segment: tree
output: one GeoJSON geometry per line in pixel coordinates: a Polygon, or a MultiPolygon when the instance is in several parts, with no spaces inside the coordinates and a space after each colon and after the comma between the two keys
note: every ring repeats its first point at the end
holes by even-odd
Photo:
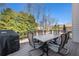
{"type": "Polygon", "coordinates": [[[6,8],[5,10],[4,8],[0,15],[0,29],[6,29],[13,30],[19,33],[20,37],[20,38],[25,37],[27,32],[30,31],[32,31],[36,29],[36,27],[35,18],[33,16],[23,12],[18,12],[18,13],[9,8],[6,8]]]}

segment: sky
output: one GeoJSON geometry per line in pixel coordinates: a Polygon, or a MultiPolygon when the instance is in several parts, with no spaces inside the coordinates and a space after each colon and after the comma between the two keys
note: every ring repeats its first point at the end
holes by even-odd
{"type": "MultiPolygon", "coordinates": [[[[48,15],[49,15],[54,18],[57,19],[59,24],[71,24],[72,22],[72,4],[70,3],[45,3],[43,6],[45,14],[48,15]]],[[[16,3],[7,3],[6,6],[8,8],[10,8],[17,12],[24,11],[25,11],[25,8],[24,7],[27,7],[27,4],[19,3],[14,4],[16,3]]],[[[3,8],[1,7],[0,7],[1,10],[3,8]]],[[[33,10],[36,11],[38,9],[33,10]]],[[[4,6],[4,8],[5,8],[5,7],[4,6]]],[[[28,8],[26,8],[26,9],[27,9],[28,8]]],[[[39,19],[39,21],[40,21],[40,20],[39,19]]]]}

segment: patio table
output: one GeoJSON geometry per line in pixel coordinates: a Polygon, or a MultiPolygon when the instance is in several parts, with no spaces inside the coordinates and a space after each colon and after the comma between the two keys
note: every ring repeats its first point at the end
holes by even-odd
{"type": "Polygon", "coordinates": [[[46,50],[46,52],[44,49],[43,53],[44,51],[48,56],[48,46],[47,42],[51,40],[60,36],[60,34],[47,34],[45,35],[39,35],[32,37],[35,39],[40,41],[44,43],[44,45],[42,46],[43,50],[45,46],[46,50]]]}

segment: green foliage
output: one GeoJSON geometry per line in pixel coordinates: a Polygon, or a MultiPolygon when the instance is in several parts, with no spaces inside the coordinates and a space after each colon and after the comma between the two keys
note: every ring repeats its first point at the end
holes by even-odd
{"type": "Polygon", "coordinates": [[[19,33],[20,37],[21,38],[25,37],[28,31],[32,31],[36,29],[36,25],[37,25],[35,22],[35,20],[33,16],[23,12],[17,12],[19,13],[15,12],[9,8],[6,8],[5,10],[4,8],[0,15],[0,29],[6,29],[13,30],[19,33]]]}
{"type": "Polygon", "coordinates": [[[59,25],[56,25],[52,27],[53,32],[54,31],[58,31],[59,29],[59,25]]]}

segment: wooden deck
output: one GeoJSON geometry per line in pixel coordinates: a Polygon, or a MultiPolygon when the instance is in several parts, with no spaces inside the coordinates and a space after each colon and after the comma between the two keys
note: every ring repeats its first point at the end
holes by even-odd
{"type": "MultiPolygon", "coordinates": [[[[29,54],[28,51],[29,51],[34,48],[31,47],[28,42],[25,42],[25,43],[21,43],[21,45],[20,45],[20,50],[17,51],[11,54],[9,54],[8,56],[29,56],[29,54]]],[[[72,39],[69,40],[68,44],[66,45],[66,48],[68,48],[70,51],[69,51],[69,54],[67,56],[73,56],[73,49],[72,48],[73,48],[73,43],[72,43],[72,39]]],[[[61,55],[54,52],[55,51],[49,50],[49,56],[62,56],[61,55]]],[[[39,51],[38,52],[37,51],[33,53],[33,56],[38,56],[40,52],[39,51]],[[37,53],[37,54],[36,53],[37,53]],[[36,54],[36,55],[35,55],[36,54]]],[[[46,56],[45,53],[44,56],[46,56]]]]}

